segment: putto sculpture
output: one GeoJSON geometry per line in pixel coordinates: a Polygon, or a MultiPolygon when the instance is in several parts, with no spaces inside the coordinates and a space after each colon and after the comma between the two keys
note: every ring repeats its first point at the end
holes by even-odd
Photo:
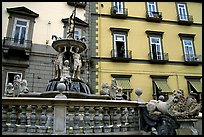
{"type": "Polygon", "coordinates": [[[14,78],[13,85],[12,83],[8,83],[6,91],[7,92],[3,95],[10,97],[15,97],[15,96],[19,97],[20,93],[25,93],[25,94],[29,92],[29,90],[27,86],[27,80],[23,79],[24,80],[21,80],[20,75],[15,75],[14,78]]]}

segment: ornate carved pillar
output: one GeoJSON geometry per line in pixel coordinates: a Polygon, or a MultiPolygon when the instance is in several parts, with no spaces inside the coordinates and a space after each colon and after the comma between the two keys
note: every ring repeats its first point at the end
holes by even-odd
{"type": "Polygon", "coordinates": [[[126,122],[125,109],[125,107],[121,107],[121,130],[122,132],[126,132],[127,130],[127,128],[125,124],[126,122]]]}
{"type": "Polygon", "coordinates": [[[100,132],[100,128],[99,124],[100,122],[99,111],[100,107],[99,106],[95,106],[97,107],[94,107],[95,111],[94,122],[95,126],[94,124],[94,133],[99,133],[100,132]]]}
{"type": "Polygon", "coordinates": [[[110,132],[109,122],[110,124],[109,120],[110,122],[110,117],[108,113],[109,107],[107,106],[105,107],[103,107],[104,112],[103,119],[104,124],[103,131],[103,132],[107,133],[110,132]]]}
{"type": "Polygon", "coordinates": [[[28,127],[28,132],[33,133],[37,132],[37,127],[35,126],[36,124],[36,113],[37,105],[32,105],[31,108],[32,108],[32,112],[30,117],[30,121],[31,125],[32,126],[28,127]]]}
{"type": "Polygon", "coordinates": [[[21,105],[20,107],[22,111],[20,115],[20,125],[17,130],[19,131],[17,132],[26,132],[27,131],[27,127],[25,126],[27,123],[27,121],[26,110],[28,106],[26,105],[21,105]]]}
{"type": "Polygon", "coordinates": [[[85,134],[90,133],[91,133],[90,122],[89,109],[91,108],[88,106],[84,106],[84,117],[83,118],[84,122],[84,126],[83,129],[84,127],[84,132],[85,134]]]}
{"type": "Polygon", "coordinates": [[[79,112],[80,106],[74,106],[75,112],[75,116],[73,118],[74,122],[73,133],[76,134],[80,134],[79,121],[80,121],[79,112]]]}
{"type": "Polygon", "coordinates": [[[2,105],[2,132],[5,131],[9,130],[8,129],[8,126],[6,124],[8,116],[7,113],[8,109],[8,105],[2,105]]]}
{"type": "Polygon", "coordinates": [[[119,118],[118,114],[117,113],[117,107],[114,107],[113,110],[113,118],[112,119],[113,123],[112,132],[119,132],[118,122],[119,118]]]}

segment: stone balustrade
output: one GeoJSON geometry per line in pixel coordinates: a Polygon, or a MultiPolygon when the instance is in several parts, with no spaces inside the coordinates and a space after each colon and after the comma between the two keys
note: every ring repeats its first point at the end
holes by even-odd
{"type": "Polygon", "coordinates": [[[62,98],[41,98],[19,97],[2,97],[2,134],[41,134],[46,135],[65,134],[69,135],[76,134],[122,134],[126,133],[139,134],[139,118],[138,114],[139,109],[137,101],[115,100],[86,99],[80,99],[62,98]]]}

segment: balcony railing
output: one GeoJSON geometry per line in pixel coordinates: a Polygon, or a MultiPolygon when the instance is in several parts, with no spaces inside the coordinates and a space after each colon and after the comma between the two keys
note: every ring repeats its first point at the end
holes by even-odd
{"type": "Polygon", "coordinates": [[[126,8],[121,8],[119,12],[118,9],[118,7],[117,9],[114,5],[112,8],[111,6],[111,17],[124,18],[126,18],[128,15],[128,9],[126,8]]]}
{"type": "Polygon", "coordinates": [[[164,63],[168,62],[169,59],[168,54],[169,53],[156,52],[156,54],[152,52],[148,53],[148,56],[151,63],[164,63]]]}
{"type": "Polygon", "coordinates": [[[139,117],[138,113],[139,109],[137,101],[111,100],[87,99],[76,99],[40,98],[18,97],[2,97],[2,135],[13,134],[19,134],[23,135],[30,134],[51,135],[62,134],[66,135],[91,134],[124,134],[128,135],[128,133],[140,134],[139,127],[139,117]]]}
{"type": "Polygon", "coordinates": [[[160,22],[162,19],[162,12],[157,12],[147,11],[146,14],[146,20],[149,21],[160,22]]]}
{"type": "Polygon", "coordinates": [[[4,52],[8,52],[9,49],[19,50],[23,50],[27,53],[25,54],[29,54],[30,50],[31,51],[32,46],[32,42],[33,41],[29,40],[16,39],[8,37],[4,37],[3,44],[3,48],[4,52]]]}
{"type": "Polygon", "coordinates": [[[202,58],[201,55],[189,54],[184,54],[184,63],[187,64],[191,64],[194,65],[192,64],[196,65],[202,62],[202,58]]]}
{"type": "Polygon", "coordinates": [[[114,61],[130,61],[132,58],[132,51],[128,50],[124,50],[118,51],[114,49],[112,49],[111,52],[111,57],[113,60],[114,61]]]}
{"type": "Polygon", "coordinates": [[[179,24],[190,25],[193,23],[193,16],[191,15],[182,15],[178,14],[177,17],[178,22],[179,24]]]}

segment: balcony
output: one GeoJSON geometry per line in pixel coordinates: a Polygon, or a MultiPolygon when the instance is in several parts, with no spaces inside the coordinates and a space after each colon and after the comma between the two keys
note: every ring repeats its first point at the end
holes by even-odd
{"type": "Polygon", "coordinates": [[[161,22],[162,18],[162,12],[155,12],[147,11],[146,14],[146,20],[148,21],[157,22],[161,22]]]}
{"type": "Polygon", "coordinates": [[[114,49],[112,49],[111,52],[111,57],[113,61],[122,62],[127,62],[128,61],[129,62],[132,58],[132,51],[128,50],[118,51],[114,49]]]}
{"type": "Polygon", "coordinates": [[[10,51],[8,50],[13,51],[16,53],[19,52],[19,53],[23,51],[24,52],[26,56],[30,56],[29,55],[31,51],[32,46],[32,42],[33,41],[29,40],[16,39],[8,37],[4,37],[3,44],[3,51],[4,53],[8,53],[10,51]]]}
{"type": "Polygon", "coordinates": [[[184,54],[184,64],[189,65],[197,65],[202,63],[202,59],[201,55],[188,54],[184,54]]]}
{"type": "Polygon", "coordinates": [[[156,63],[160,64],[167,63],[169,59],[168,54],[169,53],[156,52],[156,54],[152,52],[151,52],[147,54],[149,55],[148,56],[151,63],[156,63]]]}
{"type": "Polygon", "coordinates": [[[177,16],[178,24],[186,25],[190,25],[193,24],[193,16],[191,15],[182,15],[178,14],[177,16]]]}
{"type": "Polygon", "coordinates": [[[120,18],[126,18],[128,15],[128,9],[126,8],[121,8],[119,12],[118,9],[118,7],[117,9],[114,5],[112,8],[111,6],[111,17],[120,18]]]}

